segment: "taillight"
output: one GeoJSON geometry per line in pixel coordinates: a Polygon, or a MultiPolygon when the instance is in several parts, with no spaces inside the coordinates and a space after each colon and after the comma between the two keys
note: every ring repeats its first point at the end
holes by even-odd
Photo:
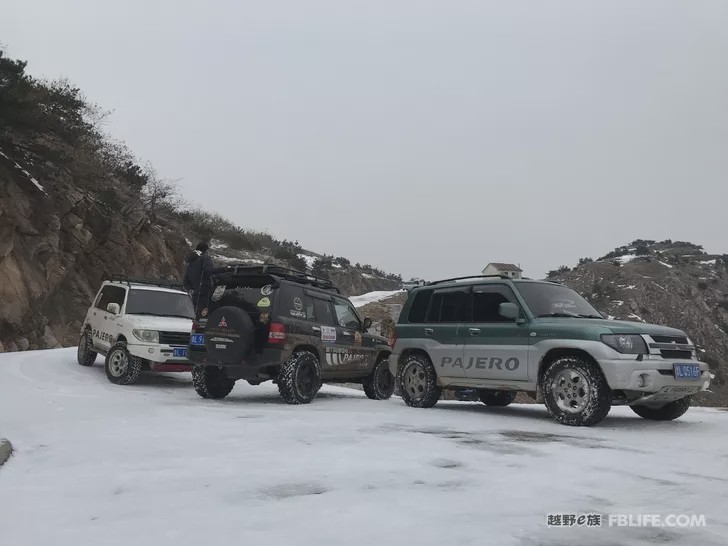
{"type": "Polygon", "coordinates": [[[271,323],[269,331],[268,340],[269,343],[278,343],[276,344],[284,343],[286,336],[286,329],[284,324],[280,323],[271,323]]]}

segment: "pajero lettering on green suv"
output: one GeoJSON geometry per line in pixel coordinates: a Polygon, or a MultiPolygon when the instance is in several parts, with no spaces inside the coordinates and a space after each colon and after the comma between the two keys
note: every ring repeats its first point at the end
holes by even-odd
{"type": "Polygon", "coordinates": [[[390,361],[390,370],[397,379],[404,401],[413,407],[431,407],[437,402],[444,388],[477,388],[481,401],[490,406],[506,406],[514,400],[518,391],[528,392],[545,405],[554,419],[566,425],[587,426],[597,424],[606,417],[612,405],[628,405],[644,419],[672,420],[684,414],[689,407],[692,395],[708,388],[710,381],[708,365],[697,360],[695,346],[684,332],[672,328],[637,322],[607,320],[575,291],[558,283],[479,276],[440,281],[411,290],[396,327],[396,341],[390,361]]]}

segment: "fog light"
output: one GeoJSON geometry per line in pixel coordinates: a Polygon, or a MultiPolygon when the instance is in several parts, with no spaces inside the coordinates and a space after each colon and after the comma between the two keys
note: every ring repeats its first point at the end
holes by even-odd
{"type": "Polygon", "coordinates": [[[640,374],[638,377],[638,387],[643,388],[647,386],[648,378],[649,377],[645,374],[640,374]]]}
{"type": "Polygon", "coordinates": [[[150,354],[154,353],[154,348],[149,348],[148,351],[150,354]]]}

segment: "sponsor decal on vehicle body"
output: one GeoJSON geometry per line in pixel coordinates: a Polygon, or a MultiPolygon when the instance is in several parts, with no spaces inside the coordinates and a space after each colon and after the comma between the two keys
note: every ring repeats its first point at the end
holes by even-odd
{"type": "Polygon", "coordinates": [[[99,329],[94,329],[92,332],[92,337],[101,341],[109,341],[109,342],[113,341],[114,337],[112,334],[98,330],[99,329]]]}
{"type": "Polygon", "coordinates": [[[273,289],[272,285],[266,285],[261,288],[261,294],[264,296],[268,296],[272,295],[274,290],[273,289]]]}
{"type": "Polygon", "coordinates": [[[337,332],[335,327],[325,326],[321,326],[321,340],[325,342],[335,342],[337,339],[337,332]]]}
{"type": "Polygon", "coordinates": [[[331,366],[337,366],[359,362],[366,366],[366,352],[336,347],[327,347],[325,355],[327,364],[331,366]]]}
{"type": "Polygon", "coordinates": [[[270,307],[271,303],[270,299],[268,297],[264,297],[258,301],[257,306],[261,308],[266,308],[270,307]]]}
{"type": "Polygon", "coordinates": [[[215,302],[219,301],[222,297],[226,289],[226,285],[220,285],[215,288],[211,297],[211,300],[215,302]]]}
{"type": "Polygon", "coordinates": [[[454,358],[450,357],[443,357],[440,366],[444,367],[448,366],[454,368],[469,369],[473,368],[480,369],[494,369],[512,371],[518,369],[520,362],[518,358],[513,357],[505,359],[497,357],[471,357],[464,362],[464,358],[458,357],[454,358]]]}

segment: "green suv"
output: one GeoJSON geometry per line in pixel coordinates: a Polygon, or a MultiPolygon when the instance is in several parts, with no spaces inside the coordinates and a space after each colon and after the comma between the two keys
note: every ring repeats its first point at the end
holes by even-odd
{"type": "Polygon", "coordinates": [[[561,284],[545,281],[515,280],[499,276],[478,276],[439,281],[411,290],[396,327],[396,340],[390,360],[390,370],[396,378],[404,401],[412,407],[432,407],[439,399],[443,388],[477,388],[481,402],[491,406],[506,406],[514,400],[518,391],[530,392],[538,402],[543,402],[554,419],[566,425],[587,426],[597,424],[606,417],[612,405],[628,405],[644,419],[673,420],[684,414],[690,406],[691,395],[708,388],[710,381],[708,365],[697,360],[695,346],[682,331],[662,326],[606,319],[576,292],[561,284]]]}

